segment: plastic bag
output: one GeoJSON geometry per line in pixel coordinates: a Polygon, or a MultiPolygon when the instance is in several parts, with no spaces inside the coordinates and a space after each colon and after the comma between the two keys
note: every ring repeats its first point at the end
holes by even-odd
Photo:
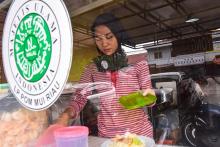
{"type": "Polygon", "coordinates": [[[60,95],[59,99],[49,108],[49,113],[50,113],[49,117],[49,121],[52,125],[55,121],[56,123],[56,121],[58,118],[69,105],[70,102],[72,98],[72,94],[66,94],[64,95],[60,95]]]}
{"type": "MultiPolygon", "coordinates": [[[[49,111],[49,120],[50,124],[54,124],[59,117],[69,105],[72,100],[72,98],[75,94],[76,89],[73,86],[77,84],[78,83],[72,83],[70,82],[66,84],[62,93],[55,103],[48,109],[49,111]]],[[[78,124],[76,125],[80,124],[80,118],[77,117],[76,119],[72,120],[72,119],[69,121],[69,125],[74,124],[78,124]]]]}
{"type": "MultiPolygon", "coordinates": [[[[50,123],[54,123],[56,120],[65,109],[69,106],[70,102],[74,99],[76,95],[76,91],[79,90],[80,94],[86,96],[87,98],[90,102],[94,102],[96,103],[95,105],[100,105],[95,101],[99,101],[99,97],[112,94],[113,93],[115,93],[115,90],[111,83],[103,82],[95,82],[91,83],[67,83],[62,94],[59,98],[49,109],[51,113],[50,123]],[[99,90],[99,92],[93,92],[96,91],[99,90]],[[88,93],[92,93],[90,94],[88,96],[88,93]]],[[[74,120],[70,120],[69,125],[71,124],[78,125],[80,124],[80,119],[79,117],[74,120]]],[[[98,107],[100,106],[96,106],[98,107]]]]}
{"type": "Polygon", "coordinates": [[[48,125],[48,121],[47,112],[46,110],[42,111],[32,111],[28,110],[21,106],[18,102],[13,96],[12,94],[0,100],[0,145],[1,147],[5,147],[20,146],[18,147],[34,146],[36,141],[36,140],[45,129],[48,125]]]}

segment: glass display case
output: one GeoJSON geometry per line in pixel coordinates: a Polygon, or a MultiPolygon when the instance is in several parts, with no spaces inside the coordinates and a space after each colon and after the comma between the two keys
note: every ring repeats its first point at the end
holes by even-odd
{"type": "Polygon", "coordinates": [[[155,105],[155,106],[150,109],[150,114],[151,118],[154,128],[154,137],[156,141],[156,142],[166,144],[180,144],[181,132],[179,120],[179,109],[178,111],[179,91],[178,86],[181,80],[183,79],[184,75],[183,73],[175,72],[169,72],[165,73],[160,73],[151,75],[152,84],[153,88],[160,89],[161,93],[157,95],[158,99],[156,104],[155,105]]]}

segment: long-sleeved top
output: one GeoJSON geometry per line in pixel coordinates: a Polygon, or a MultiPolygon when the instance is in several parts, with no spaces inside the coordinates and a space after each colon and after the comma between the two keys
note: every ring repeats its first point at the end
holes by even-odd
{"type": "MultiPolygon", "coordinates": [[[[95,64],[93,63],[87,66],[84,71],[80,79],[80,83],[99,82],[112,82],[115,89],[115,93],[103,96],[100,97],[99,103],[100,111],[98,115],[98,124],[99,136],[104,137],[113,137],[117,134],[122,135],[128,132],[134,133],[140,135],[147,136],[153,138],[153,131],[151,122],[148,120],[148,116],[142,108],[132,110],[128,110],[123,107],[119,102],[120,96],[129,94],[129,93],[150,88],[152,88],[149,71],[148,63],[144,60],[124,68],[123,68],[118,71],[114,72],[99,72],[95,64]]],[[[78,113],[82,110],[87,101],[88,94],[84,95],[78,91],[76,95],[72,100],[70,106],[74,108],[78,113]]],[[[98,93],[103,90],[97,90],[98,93]]]]}

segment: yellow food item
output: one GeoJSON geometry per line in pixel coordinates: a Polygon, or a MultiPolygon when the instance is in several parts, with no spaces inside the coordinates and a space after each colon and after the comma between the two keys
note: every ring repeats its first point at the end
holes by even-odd
{"type": "Polygon", "coordinates": [[[8,93],[8,89],[0,89],[0,94],[3,94],[8,93]]]}
{"type": "Polygon", "coordinates": [[[124,136],[120,135],[116,135],[116,137],[112,139],[111,143],[110,143],[109,147],[144,147],[144,143],[138,138],[136,134],[126,133],[128,134],[122,135],[124,136]]]}

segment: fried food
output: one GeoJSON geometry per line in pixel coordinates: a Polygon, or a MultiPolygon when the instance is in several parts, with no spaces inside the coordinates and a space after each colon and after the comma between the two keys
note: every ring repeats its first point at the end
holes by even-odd
{"type": "Polygon", "coordinates": [[[136,134],[127,133],[124,135],[116,135],[116,137],[112,138],[112,140],[109,146],[110,147],[144,147],[144,143],[140,140],[136,134]]]}
{"type": "Polygon", "coordinates": [[[28,110],[24,108],[20,108],[12,112],[3,112],[0,116],[0,147],[22,147],[33,146],[34,143],[38,137],[45,129],[48,125],[48,121],[47,112],[45,111],[36,111],[38,112],[28,110]]]}

